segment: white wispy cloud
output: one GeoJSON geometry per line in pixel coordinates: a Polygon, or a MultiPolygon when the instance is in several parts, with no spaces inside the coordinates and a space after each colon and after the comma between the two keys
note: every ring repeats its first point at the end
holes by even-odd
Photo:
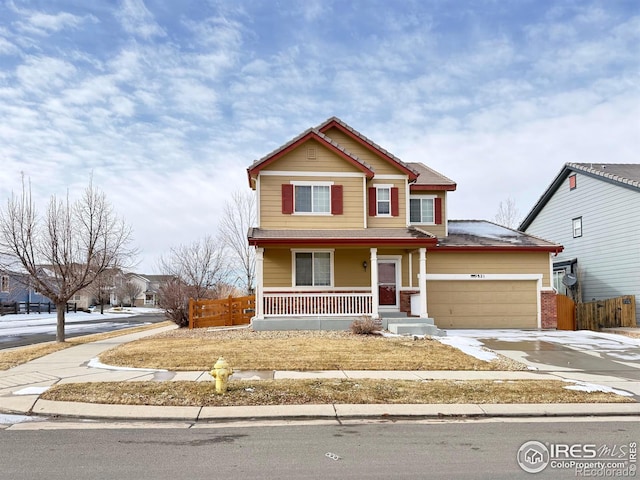
{"type": "Polygon", "coordinates": [[[122,1],[116,4],[74,4],[57,0],[39,6],[15,0],[0,7],[0,200],[19,186],[21,171],[30,176],[38,200],[85,186],[91,175],[133,227],[144,254],[141,270],[153,270],[154,260],[172,244],[185,243],[214,232],[225,201],[233,190],[248,190],[245,167],[307,128],[335,114],[406,161],[422,161],[458,182],[458,191],[450,194],[450,214],[458,218],[492,218],[500,201],[513,196],[522,214],[531,206],[566,161],[636,162],[640,144],[637,46],[640,41],[640,7],[622,2],[557,2],[531,5],[521,2],[331,2],[291,2],[284,8],[259,2],[216,1],[207,3],[122,1]]]}

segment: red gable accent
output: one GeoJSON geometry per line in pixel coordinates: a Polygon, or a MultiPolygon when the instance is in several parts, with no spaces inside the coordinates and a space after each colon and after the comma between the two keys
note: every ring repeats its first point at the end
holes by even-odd
{"type": "Polygon", "coordinates": [[[332,128],[336,128],[364,147],[391,163],[397,168],[401,170],[408,175],[410,182],[417,179],[417,174],[406,166],[400,163],[385,152],[373,145],[343,126],[343,125],[334,119],[333,119],[319,129],[323,134],[332,128]]]}
{"type": "Polygon", "coordinates": [[[360,163],[340,149],[323,138],[315,132],[311,130],[284,148],[275,152],[269,157],[261,161],[256,165],[247,169],[249,180],[251,187],[251,179],[257,175],[264,168],[305,143],[311,139],[315,140],[333,152],[364,173],[368,179],[373,178],[374,172],[361,163],[360,163]]]}

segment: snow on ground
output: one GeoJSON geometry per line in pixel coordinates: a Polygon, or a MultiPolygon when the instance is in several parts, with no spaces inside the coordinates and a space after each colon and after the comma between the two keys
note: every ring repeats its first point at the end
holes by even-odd
{"type": "Polygon", "coordinates": [[[136,367],[122,367],[107,365],[100,362],[98,358],[94,358],[89,361],[88,366],[90,368],[98,368],[107,370],[124,371],[150,372],[166,372],[169,370],[161,369],[135,368],[136,367]]]}
{"type": "Polygon", "coordinates": [[[437,337],[432,337],[435,339],[446,345],[447,345],[457,348],[466,354],[470,355],[481,360],[488,361],[488,362],[498,358],[496,353],[483,347],[482,343],[479,341],[469,337],[458,336],[454,336],[447,333],[447,336],[437,337]]]}
{"type": "Polygon", "coordinates": [[[0,414],[0,424],[9,425],[26,422],[33,421],[45,421],[48,419],[45,417],[39,417],[20,415],[0,414]]]}
{"type": "Polygon", "coordinates": [[[39,395],[47,391],[50,387],[46,386],[47,387],[27,387],[17,391],[13,391],[13,395],[39,395]]]}
{"type": "MultiPolygon", "coordinates": [[[[70,332],[77,332],[85,330],[100,328],[124,328],[130,326],[125,324],[118,324],[107,321],[116,318],[121,319],[144,313],[158,313],[162,310],[147,308],[137,308],[107,309],[103,315],[96,311],[89,313],[83,312],[69,313],[65,314],[65,331],[70,332]],[[90,325],[81,323],[92,321],[90,325]],[[105,320],[105,322],[94,322],[98,320],[105,320]]],[[[55,332],[57,320],[56,313],[38,313],[5,315],[0,317],[0,337],[5,338],[26,334],[50,333],[55,332]]]]}
{"type": "MultiPolygon", "coordinates": [[[[635,347],[640,347],[640,339],[616,334],[583,330],[576,331],[544,330],[517,330],[497,329],[493,330],[465,329],[458,330],[447,330],[447,335],[476,339],[494,339],[506,342],[540,341],[560,344],[570,348],[599,351],[623,351],[635,347]]],[[[619,355],[624,356],[624,360],[639,360],[640,358],[630,358],[631,355],[625,352],[620,352],[619,355]]]]}
{"type": "Polygon", "coordinates": [[[570,390],[582,391],[590,393],[595,392],[602,392],[618,394],[618,395],[631,397],[634,395],[631,393],[626,391],[615,389],[611,387],[600,385],[577,381],[565,380],[574,384],[563,388],[570,390]]]}

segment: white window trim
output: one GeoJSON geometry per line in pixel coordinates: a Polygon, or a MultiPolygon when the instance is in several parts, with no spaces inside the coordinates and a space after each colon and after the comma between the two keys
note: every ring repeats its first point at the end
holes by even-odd
{"type": "Polygon", "coordinates": [[[292,288],[300,289],[319,290],[323,289],[334,288],[335,283],[334,278],[334,274],[335,270],[334,265],[334,255],[335,249],[291,249],[291,282],[292,288]],[[296,285],[296,253],[329,253],[330,255],[329,262],[330,260],[330,285],[318,285],[320,286],[310,285],[300,286],[296,285]]]}
{"type": "Polygon", "coordinates": [[[582,218],[581,216],[572,219],[572,234],[573,238],[579,238],[583,236],[583,227],[582,218]],[[579,235],[576,235],[576,223],[579,223],[579,235]]]}
{"type": "Polygon", "coordinates": [[[392,184],[375,184],[371,186],[376,189],[376,217],[392,217],[392,196],[391,189],[396,186],[392,184]],[[389,193],[389,213],[380,213],[378,210],[379,200],[379,196],[378,191],[381,189],[388,189],[389,193]]]}
{"type": "Polygon", "coordinates": [[[435,195],[410,195],[408,209],[408,216],[410,225],[436,225],[435,220],[436,215],[435,208],[435,199],[438,197],[435,195]],[[432,214],[433,222],[429,222],[425,223],[421,222],[411,222],[410,201],[413,199],[431,199],[433,202],[432,208],[433,208],[432,214]]]}
{"type": "MultiPolygon", "coordinates": [[[[289,183],[294,186],[294,190],[293,201],[294,202],[293,215],[306,216],[331,216],[332,195],[331,188],[335,183],[332,181],[297,181],[293,180],[289,183]],[[311,187],[318,186],[325,186],[329,187],[329,212],[297,212],[295,202],[295,186],[307,186],[311,187]]],[[[313,204],[313,193],[312,195],[312,206],[313,204]]]]}

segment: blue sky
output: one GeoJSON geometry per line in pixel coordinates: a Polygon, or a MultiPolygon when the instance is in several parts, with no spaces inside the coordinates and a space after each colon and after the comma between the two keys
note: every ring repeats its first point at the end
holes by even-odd
{"type": "Polygon", "coordinates": [[[35,197],[43,205],[51,194],[74,194],[92,178],[134,229],[136,242],[143,251],[137,271],[153,272],[157,257],[173,246],[216,232],[222,206],[233,190],[248,190],[245,167],[301,132],[334,114],[405,161],[421,161],[456,181],[459,189],[450,195],[450,216],[457,219],[492,219],[501,201],[511,197],[524,216],[566,162],[639,163],[640,146],[640,2],[635,0],[579,1],[310,0],[218,1],[133,0],[89,2],[84,0],[0,1],[0,202],[19,189],[21,171],[31,178],[35,197]]]}

